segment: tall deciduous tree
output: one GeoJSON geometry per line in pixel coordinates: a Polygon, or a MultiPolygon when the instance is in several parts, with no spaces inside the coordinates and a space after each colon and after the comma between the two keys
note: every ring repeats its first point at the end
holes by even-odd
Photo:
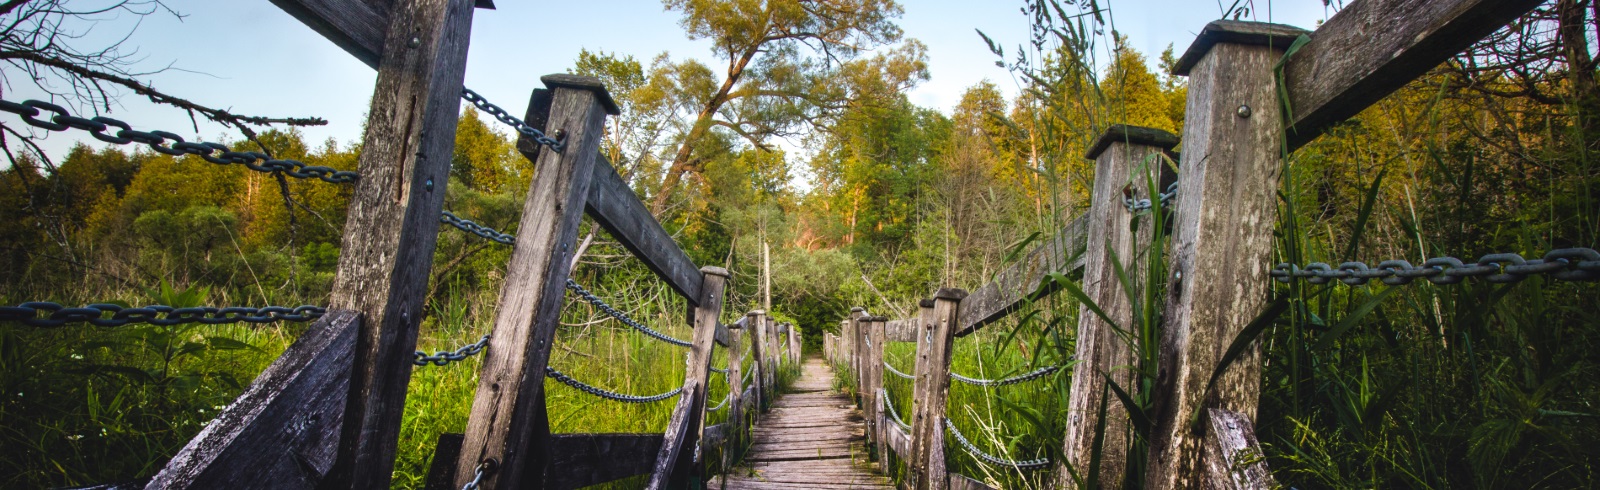
{"type": "Polygon", "coordinates": [[[690,62],[679,66],[677,81],[684,94],[692,94],[695,114],[676,142],[676,147],[652,201],[652,211],[662,213],[687,173],[700,174],[707,159],[696,153],[702,141],[715,127],[738,136],[757,148],[768,149],[772,138],[796,135],[803,129],[824,126],[856,94],[836,75],[867,71],[889,79],[888,86],[903,86],[925,77],[921,45],[914,43],[866,61],[857,59],[864,51],[900,41],[901,31],[893,21],[903,10],[893,0],[747,0],[725,1],[703,0],[664,0],[665,8],[683,13],[681,23],[691,39],[712,39],[716,56],[727,63],[726,72],[718,83],[706,67],[690,62]]]}

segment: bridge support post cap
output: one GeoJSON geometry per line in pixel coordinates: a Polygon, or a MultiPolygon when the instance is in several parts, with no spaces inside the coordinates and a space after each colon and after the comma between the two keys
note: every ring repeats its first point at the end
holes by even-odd
{"type": "Polygon", "coordinates": [[[700,271],[705,275],[716,275],[725,278],[731,277],[730,271],[722,267],[712,266],[705,266],[700,268],[700,271]]]}
{"type": "Polygon", "coordinates": [[[1192,68],[1218,43],[1226,43],[1277,47],[1287,49],[1299,36],[1309,34],[1309,31],[1296,27],[1282,24],[1228,20],[1215,20],[1205,26],[1195,40],[1174,65],[1172,71],[1174,75],[1187,76],[1192,68]]]}
{"type": "Polygon", "coordinates": [[[866,310],[862,307],[852,307],[850,311],[853,313],[864,313],[866,310]]]}
{"type": "Polygon", "coordinates": [[[920,308],[933,308],[935,303],[934,299],[930,298],[920,299],[918,304],[920,308]]]}
{"type": "Polygon", "coordinates": [[[747,316],[753,317],[756,316],[764,315],[767,313],[763,310],[758,309],[756,310],[752,310],[747,313],[747,316]]]}
{"type": "Polygon", "coordinates": [[[955,301],[959,301],[966,298],[969,294],[966,290],[958,288],[941,288],[935,293],[934,298],[955,301]]]}
{"type": "Polygon", "coordinates": [[[603,83],[598,78],[592,77],[567,74],[553,74],[543,76],[540,80],[550,89],[565,88],[579,90],[585,90],[594,92],[598,100],[608,114],[613,116],[620,115],[620,109],[603,83]]]}
{"type": "Polygon", "coordinates": [[[1102,133],[1087,152],[1085,157],[1091,160],[1095,159],[1114,143],[1126,143],[1132,145],[1136,145],[1156,147],[1165,150],[1172,150],[1179,142],[1178,136],[1164,130],[1153,128],[1120,124],[1113,124],[1102,133]]]}

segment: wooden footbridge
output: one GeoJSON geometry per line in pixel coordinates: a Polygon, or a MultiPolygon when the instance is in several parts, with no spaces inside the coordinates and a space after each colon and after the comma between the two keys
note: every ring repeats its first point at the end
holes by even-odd
{"type": "MultiPolygon", "coordinates": [[[[1314,32],[1274,24],[1220,20],[1207,25],[1175,67],[1190,80],[1178,175],[1150,176],[1136,164],[1176,150],[1177,136],[1125,126],[1111,129],[1090,152],[1098,164],[1092,209],[974,294],[941,288],[913,318],[891,320],[857,311],[824,343],[828,360],[845,374],[849,394],[831,392],[829,366],[807,360],[792,393],[777,396],[778,372],[800,361],[800,328],[776,325],[761,310],[722,323],[726,270],[693,264],[599,151],[606,117],[619,109],[596,79],[563,75],[546,76],[519,120],[463,87],[472,18],[490,0],[270,0],[378,71],[358,168],[359,178],[325,178],[343,184],[355,179],[331,303],[317,321],[235,401],[146,483],[146,488],[389,488],[409,382],[418,361],[442,362],[482,353],[479,384],[464,434],[441,434],[429,488],[571,489],[633,477],[649,488],[882,488],[891,483],[878,468],[886,459],[907,465],[900,486],[920,489],[983,488],[983,483],[947,472],[947,444],[982,453],[944,417],[951,343],[1046,293],[1050,275],[1081,276],[1081,297],[1095,300],[1103,310],[1081,316],[1061,460],[1038,463],[983,459],[1011,470],[1051,470],[1056,488],[1075,488],[1072,468],[1090,468],[1088,447],[1103,437],[1105,448],[1129,447],[1130,417],[1115,401],[1105,404],[1107,378],[1126,386],[1131,345],[1117,341],[1108,325],[1127,322],[1133,306],[1118,301],[1117,270],[1132,271],[1132,245],[1141,238],[1128,223],[1145,215],[1124,194],[1152,196],[1175,179],[1171,252],[1160,339],[1160,373],[1152,385],[1145,488],[1267,488],[1270,478],[1249,429],[1259,390],[1259,346],[1229,349],[1267,298],[1273,227],[1283,156],[1538,5],[1539,0],[1353,0],[1314,32]],[[448,214],[443,221],[514,247],[490,337],[454,353],[420,357],[416,351],[462,98],[517,130],[519,150],[536,165],[516,236],[486,232],[448,214]],[[675,392],[645,397],[614,394],[551,370],[548,361],[567,293],[579,222],[587,214],[687,301],[692,340],[670,339],[640,324],[635,327],[688,349],[684,383],[675,392]],[[652,434],[551,434],[545,402],[547,377],[617,401],[677,400],[665,431],[652,434]],[[904,425],[883,394],[883,346],[889,342],[917,342],[916,385],[911,420],[904,425]],[[708,385],[727,381],[729,398],[708,404],[708,385]],[[721,409],[723,424],[706,424],[721,409]]],[[[255,162],[243,154],[212,155],[213,146],[167,142],[146,132],[139,142],[224,163],[255,162]]],[[[1120,488],[1128,455],[1109,448],[1099,464],[1099,488],[1120,488]]],[[[147,321],[152,316],[105,318],[94,308],[61,310],[29,321],[147,321]]],[[[51,131],[94,127],[80,119],[34,120],[42,104],[4,106],[51,131]]],[[[298,166],[251,166],[271,173],[298,166]]],[[[1569,277],[1587,273],[1564,266],[1569,277]]]]}

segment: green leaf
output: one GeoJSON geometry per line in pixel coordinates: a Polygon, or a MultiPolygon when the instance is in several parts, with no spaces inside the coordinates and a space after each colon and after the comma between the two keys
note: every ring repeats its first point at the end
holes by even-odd
{"type": "Polygon", "coordinates": [[[1313,347],[1314,351],[1329,348],[1335,340],[1359,323],[1361,319],[1371,312],[1388,296],[1399,290],[1398,288],[1389,288],[1377,294],[1350,313],[1327,333],[1320,336],[1318,341],[1313,347]]]}

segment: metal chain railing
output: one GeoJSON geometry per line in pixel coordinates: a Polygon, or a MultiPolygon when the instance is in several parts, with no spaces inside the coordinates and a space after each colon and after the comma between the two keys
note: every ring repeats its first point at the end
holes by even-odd
{"type": "Polygon", "coordinates": [[[423,351],[414,351],[413,364],[417,366],[432,364],[439,366],[444,366],[453,362],[462,361],[485,350],[490,339],[490,335],[484,335],[477,342],[463,346],[453,351],[439,351],[430,357],[423,351]]]}
{"type": "Polygon", "coordinates": [[[566,283],[566,287],[578,295],[583,299],[606,314],[639,331],[664,342],[683,347],[693,346],[691,342],[680,340],[654,330],[636,321],[621,311],[616,309],[569,278],[566,283]]]}
{"type": "Polygon", "coordinates": [[[440,218],[441,222],[471,234],[505,245],[514,245],[516,237],[511,234],[501,232],[479,224],[471,220],[459,217],[448,211],[443,211],[440,218]]]}
{"type": "Polygon", "coordinates": [[[947,417],[943,422],[946,428],[964,448],[971,455],[986,462],[999,466],[1013,467],[1025,471],[1042,469],[1050,465],[1049,461],[1043,458],[1021,461],[1009,460],[990,455],[982,451],[970,442],[953,424],[947,417]]]}
{"type": "Polygon", "coordinates": [[[900,371],[895,368],[886,360],[884,360],[883,363],[886,369],[893,374],[899,377],[906,379],[910,379],[914,380],[916,378],[914,376],[904,373],[900,371]]]}
{"type": "Polygon", "coordinates": [[[726,369],[721,369],[713,367],[709,367],[710,371],[726,375],[727,373],[728,375],[728,370],[726,369]]]}
{"type": "MultiPolygon", "coordinates": [[[[1151,199],[1134,199],[1131,195],[1125,194],[1123,198],[1123,205],[1131,212],[1136,212],[1151,209],[1153,204],[1151,199]]],[[[1178,188],[1178,183],[1174,182],[1167,187],[1166,191],[1159,194],[1157,200],[1163,207],[1168,206],[1170,201],[1177,196],[1178,188]]]]}
{"type": "Polygon", "coordinates": [[[949,374],[953,380],[972,385],[989,387],[998,386],[1003,386],[1025,382],[1040,378],[1046,376],[1059,370],[1063,366],[1057,365],[1041,368],[1031,372],[1011,377],[995,380],[980,379],[967,377],[953,372],[949,374]]]}
{"type": "Polygon", "coordinates": [[[177,308],[162,305],[128,308],[110,304],[94,304],[73,308],[50,302],[28,302],[15,306],[0,307],[0,321],[13,321],[34,327],[59,327],[69,323],[84,322],[103,327],[117,327],[132,324],[146,323],[162,326],[196,323],[212,325],[244,322],[258,324],[282,321],[303,322],[317,319],[325,314],[325,309],[317,306],[305,305],[293,308],[279,306],[255,307],[199,307],[177,308]]]}
{"type": "Polygon", "coordinates": [[[892,398],[888,397],[886,389],[879,388],[879,395],[888,409],[889,414],[892,421],[904,429],[908,431],[912,428],[901,418],[897,411],[892,398]]]}
{"type": "Polygon", "coordinates": [[[463,486],[461,490],[478,490],[482,483],[483,478],[488,474],[493,472],[496,468],[496,460],[492,458],[479,464],[474,471],[474,478],[463,486]]]}
{"type": "Polygon", "coordinates": [[[621,394],[586,384],[576,380],[552,367],[546,367],[548,375],[565,384],[588,394],[610,400],[626,403],[650,403],[673,397],[681,393],[683,389],[681,386],[665,393],[649,396],[641,396],[621,394]]]}
{"type": "Polygon", "coordinates": [[[188,142],[176,134],[164,131],[134,131],[129,124],[117,119],[101,116],[85,118],[74,115],[59,105],[36,100],[26,100],[20,103],[0,99],[0,110],[18,115],[28,125],[49,131],[60,132],[72,129],[88,132],[98,140],[119,145],[143,144],[156,152],[173,156],[194,155],[218,165],[239,164],[257,172],[278,173],[301,179],[315,178],[332,183],[354,183],[360,176],[355,172],[338,170],[323,166],[311,166],[295,160],[270,158],[266,153],[235,151],[225,145],[208,142],[188,142]],[[43,112],[53,113],[48,120],[38,119],[43,112]],[[119,129],[115,134],[106,133],[111,128],[119,129]]]}
{"type": "Polygon", "coordinates": [[[474,91],[463,88],[461,96],[465,100],[471,103],[480,110],[507,125],[512,127],[514,131],[552,149],[559,154],[564,150],[564,143],[548,136],[541,131],[527,124],[520,119],[513,116],[500,107],[492,103],[474,91]]]}
{"type": "Polygon", "coordinates": [[[1600,281],[1600,252],[1587,248],[1568,248],[1548,251],[1541,259],[1525,259],[1516,253],[1498,253],[1485,255],[1472,264],[1453,257],[1437,257],[1428,259],[1420,266],[1414,266],[1406,260],[1386,260],[1372,267],[1362,262],[1343,262],[1336,268],[1322,262],[1310,263],[1303,269],[1294,264],[1280,263],[1269,273],[1276,281],[1287,283],[1300,279],[1313,284],[1324,284],[1336,279],[1348,285],[1365,285],[1375,278],[1389,285],[1404,285],[1422,277],[1435,284],[1456,284],[1468,277],[1479,277],[1491,283],[1514,283],[1535,275],[1545,275],[1562,281],[1600,281]]]}

